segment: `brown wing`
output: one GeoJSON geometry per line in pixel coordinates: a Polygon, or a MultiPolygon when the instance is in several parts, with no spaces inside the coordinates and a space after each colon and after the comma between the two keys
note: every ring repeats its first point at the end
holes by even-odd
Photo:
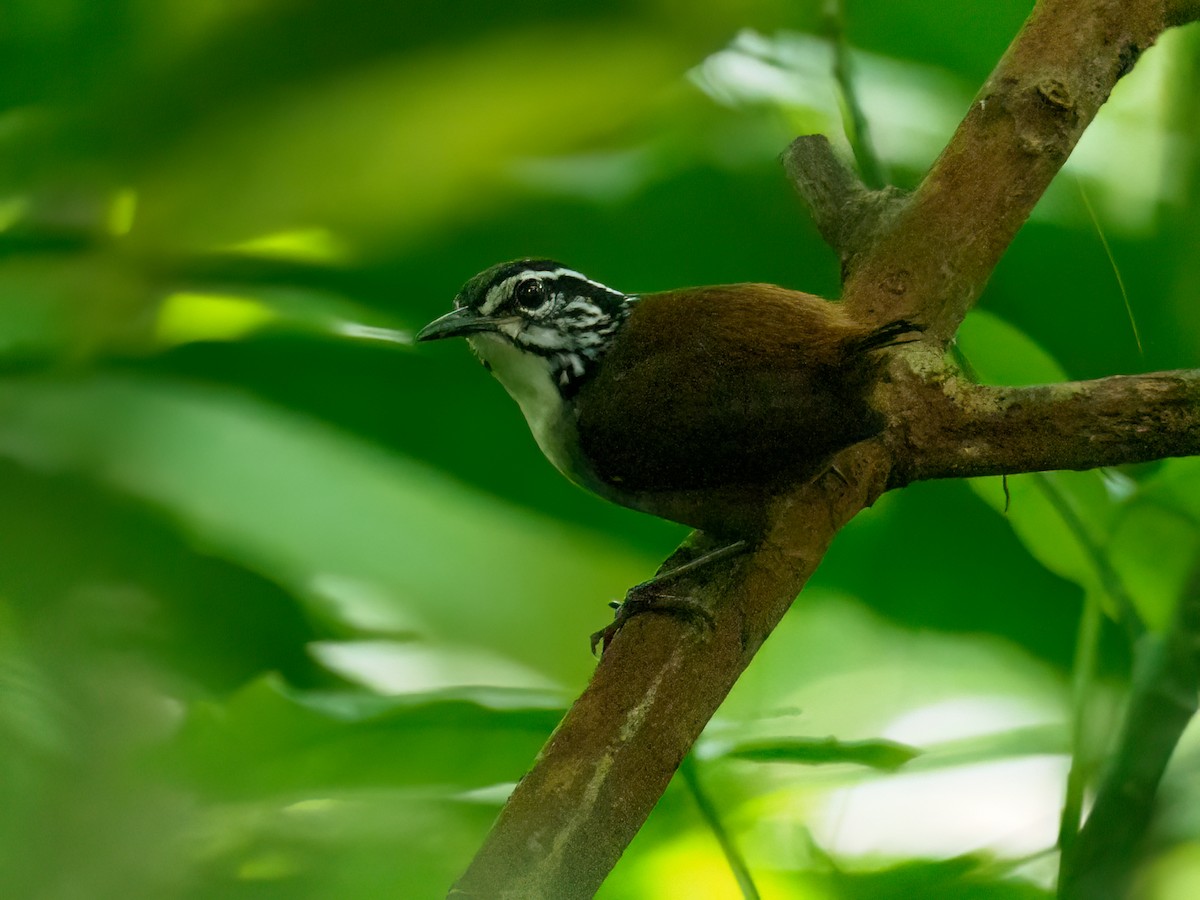
{"type": "Polygon", "coordinates": [[[839,306],[815,297],[769,285],[734,285],[646,295],[634,310],[597,374],[579,393],[577,407],[581,447],[602,479],[628,490],[679,490],[765,483],[817,474],[834,452],[878,431],[879,423],[862,398],[873,363],[867,354],[845,352],[863,339],[866,330],[849,322],[839,306]]]}

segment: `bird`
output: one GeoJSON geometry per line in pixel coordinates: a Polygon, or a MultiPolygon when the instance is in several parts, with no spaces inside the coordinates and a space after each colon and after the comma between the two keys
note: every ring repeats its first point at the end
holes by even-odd
{"type": "Polygon", "coordinates": [[[454,308],[417,332],[418,343],[464,336],[478,358],[517,402],[541,451],[567,479],[609,501],[703,531],[728,550],[751,546],[764,532],[770,500],[789,486],[805,483],[827,472],[836,453],[883,431],[884,418],[868,404],[870,389],[881,370],[881,350],[913,340],[922,327],[903,319],[875,325],[858,322],[839,303],[772,284],[740,283],[634,294],[619,291],[553,259],[525,258],[494,265],[469,279],[454,298],[454,308]]]}

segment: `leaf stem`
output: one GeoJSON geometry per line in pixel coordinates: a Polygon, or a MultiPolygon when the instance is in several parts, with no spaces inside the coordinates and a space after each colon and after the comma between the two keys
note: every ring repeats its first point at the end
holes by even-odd
{"type": "Polygon", "coordinates": [[[843,127],[864,182],[870,189],[879,190],[887,184],[887,175],[879,161],[871,141],[868,123],[860,105],[853,81],[850,47],[846,37],[846,24],[843,0],[827,0],[824,11],[827,31],[833,52],[833,75],[837,86],[843,117],[843,127]]]}
{"type": "Polygon", "coordinates": [[[679,773],[692,796],[702,817],[712,832],[718,843],[736,880],[745,900],[760,900],[760,896],[747,866],[732,838],[724,827],[714,803],[704,790],[699,779],[694,755],[689,753],[684,759],[679,768],[679,773]]]}
{"type": "Polygon", "coordinates": [[[1133,601],[1116,571],[1108,559],[1103,548],[1092,536],[1083,519],[1072,505],[1066,495],[1045,472],[1036,472],[1031,474],[1041,491],[1085,552],[1088,560],[1095,572],[1103,591],[1112,601],[1118,623],[1124,628],[1131,644],[1144,634],[1146,629],[1133,601]]]}
{"type": "Polygon", "coordinates": [[[1082,179],[1076,178],[1076,182],[1084,206],[1089,216],[1108,259],[1118,285],[1139,354],[1144,356],[1144,351],[1140,332],[1132,308],[1128,293],[1120,270],[1113,252],[1084,187],[1082,179]]]}
{"type": "Polygon", "coordinates": [[[1089,706],[1095,674],[1102,614],[1099,599],[1089,592],[1080,618],[1072,676],[1071,764],[1068,776],[1058,836],[1058,845],[1063,854],[1068,853],[1079,831],[1082,815],[1083,802],[1092,760],[1086,750],[1089,706]]]}

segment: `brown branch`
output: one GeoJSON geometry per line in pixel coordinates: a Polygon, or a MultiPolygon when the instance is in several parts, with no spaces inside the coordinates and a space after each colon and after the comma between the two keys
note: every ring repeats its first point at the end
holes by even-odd
{"type": "Polygon", "coordinates": [[[865,320],[881,322],[901,318],[924,322],[935,339],[946,342],[983,289],[999,259],[1115,85],[1157,37],[1166,24],[1163,0],[1041,0],[971,105],[957,131],[912,198],[844,286],[844,301],[865,320]]]}
{"type": "MultiPolygon", "coordinates": [[[[726,565],[705,568],[703,584],[686,585],[714,614],[711,628],[701,629],[674,616],[645,614],[630,619],[602,658],[591,683],[543,749],[534,766],[517,787],[485,843],[450,895],[455,897],[590,898],[641,825],[707,721],[815,569],[837,529],[876,498],[883,488],[882,478],[865,478],[867,471],[884,471],[878,445],[857,450],[839,461],[853,488],[834,477],[823,478],[777,504],[772,531],[755,552],[726,565]],[[810,515],[813,509],[823,510],[819,520],[810,515]]],[[[674,567],[680,560],[672,558],[663,567],[674,567]]]]}
{"type": "Polygon", "coordinates": [[[1019,473],[1063,469],[1081,470],[1200,453],[1200,369],[1016,388],[979,386],[951,378],[934,382],[914,380],[895,393],[901,423],[888,438],[896,444],[891,487],[917,480],[1019,473]]]}
{"type": "Polygon", "coordinates": [[[891,187],[876,191],[869,190],[858,177],[836,154],[825,135],[808,135],[797,138],[783,155],[785,171],[810,211],[822,237],[839,255],[844,280],[859,258],[871,245],[886,223],[903,204],[903,193],[891,187]]]}
{"type": "MultiPolygon", "coordinates": [[[[891,483],[895,441],[873,441],[845,450],[835,461],[846,481],[827,476],[780,498],[772,509],[768,534],[752,554],[702,570],[703,583],[688,584],[691,599],[712,611],[713,627],[705,633],[678,617],[648,614],[632,618],[611,645],[592,680],[514,792],[485,843],[451,894],[470,897],[567,898],[592,896],[644,821],[690,746],[818,564],[835,533],[891,483]]],[[[1163,0],[1042,0],[984,88],[958,131],[914,196],[894,213],[876,218],[883,234],[862,236],[852,220],[862,217],[860,205],[838,213],[836,196],[851,197],[860,188],[835,171],[812,173],[824,151],[788,155],[801,194],[806,179],[816,185],[818,221],[849,262],[843,301],[863,318],[916,317],[930,325],[933,338],[946,341],[986,282],[994,265],[1115,83],[1154,40],[1166,21],[1163,0]]],[[[886,411],[920,414],[894,398],[886,411]]],[[[918,449],[901,441],[909,460],[920,458],[918,449]]]]}

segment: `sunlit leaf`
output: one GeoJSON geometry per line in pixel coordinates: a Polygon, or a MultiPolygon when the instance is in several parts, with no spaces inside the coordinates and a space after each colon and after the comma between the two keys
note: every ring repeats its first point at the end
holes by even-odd
{"type": "Polygon", "coordinates": [[[164,344],[176,344],[199,340],[232,340],[244,337],[274,321],[277,316],[271,309],[251,298],[182,292],[167,296],[159,311],[155,336],[164,344]]]}
{"type": "Polygon", "coordinates": [[[646,568],[634,555],[587,533],[515,508],[462,487],[425,466],[365,444],[316,422],[233,393],[177,383],[114,377],[96,380],[11,380],[0,387],[0,453],[32,466],[79,473],[165,509],[205,546],[283,584],[310,603],[314,614],[337,621],[341,608],[325,590],[330,575],[353,578],[387,595],[410,632],[497,648],[573,682],[593,666],[584,637],[595,629],[597,605],[559,600],[576,585],[608,585],[608,595],[617,594],[646,568]]]}
{"type": "Polygon", "coordinates": [[[278,288],[248,288],[244,295],[180,291],[164,297],[157,311],[153,344],[155,350],[198,341],[234,341],[248,338],[262,331],[287,332],[405,345],[412,344],[412,334],[387,315],[321,291],[278,288]]]}
{"type": "Polygon", "coordinates": [[[1053,893],[1030,881],[1011,876],[1001,868],[998,872],[993,862],[985,857],[960,857],[942,861],[912,861],[873,870],[838,872],[812,880],[833,889],[838,897],[852,897],[858,900],[888,900],[900,897],[920,897],[924,900],[1050,900],[1053,893]]]}
{"type": "Polygon", "coordinates": [[[565,151],[633,119],[647,109],[684,68],[685,60],[669,41],[617,28],[595,26],[586,32],[545,29],[487,35],[370,66],[304,90],[277,93],[220,116],[192,139],[177,158],[166,160],[145,187],[134,238],[161,242],[167,235],[190,248],[242,241],[285,229],[335,228],[360,239],[386,228],[392,242],[417,240],[462,218],[476,216],[493,200],[511,165],[523,157],[565,151]]]}
{"type": "Polygon", "coordinates": [[[1109,547],[1109,556],[1125,583],[1136,586],[1133,597],[1138,609],[1149,627],[1158,630],[1166,627],[1200,559],[1200,523],[1152,503],[1134,503],[1122,516],[1115,527],[1109,547]]]}
{"type": "Polygon", "coordinates": [[[982,383],[1000,385],[1024,385],[1053,383],[1068,380],[1064,370],[1055,359],[1032,338],[1008,322],[984,310],[975,310],[968,315],[957,334],[956,341],[972,371],[982,383]]]}
{"type": "Polygon", "coordinates": [[[794,738],[787,740],[748,742],[734,747],[725,754],[730,758],[764,762],[786,762],[808,765],[851,764],[889,771],[894,771],[919,756],[922,751],[896,742],[883,740],[865,741],[840,741],[832,737],[821,739],[794,738]]]}
{"type": "Polygon", "coordinates": [[[314,263],[347,263],[353,252],[334,234],[325,228],[312,228],[272,233],[253,238],[222,248],[225,252],[246,256],[314,263]]]}
{"type": "Polygon", "coordinates": [[[170,757],[207,789],[236,794],[297,791],[324,792],[359,786],[436,785],[447,797],[452,790],[517,781],[562,715],[564,698],[537,692],[465,689],[442,693],[413,693],[387,698],[372,694],[301,692],[289,688],[271,676],[252,684],[224,704],[202,703],[194,707],[170,757]]]}
{"type": "Polygon", "coordinates": [[[1123,595],[1114,598],[1106,577],[1112,571],[1106,548],[1111,524],[1117,513],[1117,500],[1107,491],[1101,473],[1061,471],[1009,477],[1005,486],[999,478],[971,479],[968,483],[981,498],[1004,516],[1029,552],[1048,569],[1102,598],[1110,614],[1116,615],[1125,595],[1123,587],[1115,588],[1123,595]]]}

